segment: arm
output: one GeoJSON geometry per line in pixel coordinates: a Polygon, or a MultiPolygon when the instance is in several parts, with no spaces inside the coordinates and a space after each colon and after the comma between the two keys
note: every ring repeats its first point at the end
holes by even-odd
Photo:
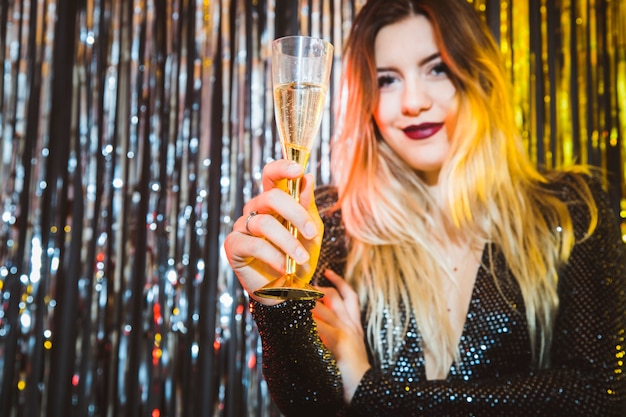
{"type": "Polygon", "coordinates": [[[252,300],[252,313],[260,333],[262,344],[263,373],[274,402],[285,416],[334,416],[343,406],[343,401],[341,379],[334,359],[319,338],[310,310],[315,306],[315,301],[290,301],[274,306],[265,306],[252,300]]]}
{"type": "MultiPolygon", "coordinates": [[[[263,372],[273,399],[283,414],[287,416],[329,416],[341,415],[345,407],[343,399],[342,383],[335,359],[321,341],[311,311],[316,303],[312,301],[289,301],[273,306],[263,305],[253,299],[250,306],[262,340],[263,372]]],[[[324,232],[317,270],[313,279],[316,284],[329,285],[322,275],[325,269],[342,270],[345,253],[345,242],[342,235],[339,213],[329,210],[337,197],[329,188],[316,191],[316,204],[320,210],[324,224],[324,232]]]]}
{"type": "MultiPolygon", "coordinates": [[[[575,246],[569,262],[560,275],[559,288],[560,306],[556,324],[552,349],[552,364],[549,369],[479,380],[461,381],[428,381],[400,386],[371,368],[361,381],[352,400],[351,408],[355,415],[382,416],[394,416],[447,415],[451,416],[490,415],[527,416],[531,415],[554,416],[558,415],[579,416],[626,416],[626,370],[624,363],[626,346],[624,340],[626,297],[626,252],[606,195],[593,187],[598,207],[599,224],[594,235],[575,246]]],[[[580,207],[572,207],[572,216],[578,230],[585,230],[587,218],[580,207]]]]}

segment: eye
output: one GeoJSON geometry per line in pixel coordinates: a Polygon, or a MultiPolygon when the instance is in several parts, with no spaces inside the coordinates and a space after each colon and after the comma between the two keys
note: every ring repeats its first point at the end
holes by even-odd
{"type": "Polygon", "coordinates": [[[385,87],[392,84],[396,81],[396,77],[393,76],[389,74],[382,74],[377,77],[378,82],[378,87],[380,88],[385,87]]]}
{"type": "Polygon", "coordinates": [[[383,74],[378,76],[378,87],[380,88],[385,87],[392,84],[396,81],[395,77],[389,74],[383,74]]]}
{"type": "Polygon", "coordinates": [[[447,76],[449,73],[449,69],[447,65],[442,61],[438,61],[432,65],[431,70],[430,68],[430,73],[436,76],[447,76]]]}

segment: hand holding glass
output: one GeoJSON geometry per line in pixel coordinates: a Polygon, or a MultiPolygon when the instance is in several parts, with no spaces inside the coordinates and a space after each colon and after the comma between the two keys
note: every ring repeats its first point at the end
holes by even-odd
{"type": "MultiPolygon", "coordinates": [[[[272,45],[272,68],[275,115],[283,152],[284,158],[294,161],[306,167],[312,146],[319,129],[327,93],[332,63],[333,47],[330,43],[321,39],[303,36],[290,36],[276,39],[272,45]]],[[[279,299],[305,299],[313,300],[319,298],[324,294],[311,286],[307,280],[300,278],[296,275],[296,262],[286,255],[286,274],[255,291],[254,294],[261,297],[279,299]]],[[[288,180],[288,190],[292,197],[299,201],[301,180],[288,180]]],[[[288,228],[295,238],[299,231],[289,223],[288,228]]]]}

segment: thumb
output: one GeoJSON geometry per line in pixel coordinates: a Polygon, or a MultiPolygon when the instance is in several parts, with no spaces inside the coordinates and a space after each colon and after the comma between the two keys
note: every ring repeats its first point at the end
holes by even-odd
{"type": "Polygon", "coordinates": [[[315,181],[312,173],[306,173],[302,178],[301,188],[300,193],[300,204],[308,210],[315,206],[315,197],[314,195],[315,181]]]}

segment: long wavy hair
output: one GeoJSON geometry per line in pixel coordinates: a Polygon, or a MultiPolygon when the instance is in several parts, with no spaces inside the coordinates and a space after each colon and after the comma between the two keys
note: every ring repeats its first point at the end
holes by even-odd
{"type": "MultiPolygon", "coordinates": [[[[333,180],[339,191],[339,206],[351,241],[345,276],[358,291],[366,311],[368,340],[380,361],[389,360],[402,339],[403,331],[387,331],[387,340],[380,340],[380,327],[385,326],[406,330],[411,312],[417,322],[425,349],[433,354],[438,371],[446,375],[449,358],[459,359],[458,342],[449,322],[441,283],[454,279],[439,246],[433,243],[433,235],[447,224],[471,239],[493,243],[503,255],[522,292],[534,360],[541,367],[546,367],[558,301],[557,290],[557,270],[568,259],[575,240],[572,223],[567,207],[544,185],[560,173],[542,174],[529,159],[516,126],[509,87],[498,48],[489,31],[471,6],[464,0],[370,0],[357,14],[345,48],[337,119],[340,124],[335,135],[331,156],[333,180]],[[378,132],[373,117],[379,99],[374,44],[379,29],[416,14],[424,15],[432,25],[439,51],[457,91],[458,114],[454,131],[450,137],[451,151],[440,172],[439,183],[441,194],[436,202],[418,175],[387,145],[378,132]]],[[[585,183],[580,181],[580,193],[593,214],[595,206],[585,183]]],[[[416,42],[420,39],[399,39],[398,42],[416,42]]],[[[591,230],[596,220],[592,215],[591,230]]]]}

